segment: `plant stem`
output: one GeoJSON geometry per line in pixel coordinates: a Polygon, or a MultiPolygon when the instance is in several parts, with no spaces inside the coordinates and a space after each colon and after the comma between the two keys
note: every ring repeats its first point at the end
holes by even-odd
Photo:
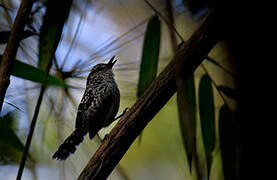
{"type": "Polygon", "coordinates": [[[10,34],[7,45],[5,49],[0,67],[0,111],[1,113],[3,102],[5,97],[6,91],[10,83],[10,79],[11,71],[15,58],[18,49],[22,34],[24,30],[25,24],[27,23],[33,4],[36,0],[22,0],[16,16],[15,21],[10,34]]]}
{"type": "Polygon", "coordinates": [[[45,85],[42,85],[40,92],[35,109],[33,117],[31,123],[30,128],[27,139],[23,154],[20,164],[17,176],[17,180],[20,180],[22,176],[22,175],[25,165],[26,160],[28,153],[32,138],[33,134],[37,119],[40,107],[42,101],[43,95],[45,91],[45,85]]]}

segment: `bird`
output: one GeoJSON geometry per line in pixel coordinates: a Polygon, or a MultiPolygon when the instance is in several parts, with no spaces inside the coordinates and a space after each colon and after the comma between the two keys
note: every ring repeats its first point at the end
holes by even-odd
{"type": "Polygon", "coordinates": [[[117,84],[114,78],[114,75],[112,69],[117,60],[116,61],[114,56],[106,63],[101,63],[94,66],[91,70],[87,78],[86,87],[84,94],[82,98],[78,107],[76,118],[75,126],[75,130],[65,140],[59,147],[52,157],[55,160],[65,160],[72,154],[76,151],[76,147],[83,141],[85,135],[88,133],[90,139],[93,139],[100,129],[109,126],[116,118],[115,117],[119,109],[120,99],[120,92],[117,84]]]}

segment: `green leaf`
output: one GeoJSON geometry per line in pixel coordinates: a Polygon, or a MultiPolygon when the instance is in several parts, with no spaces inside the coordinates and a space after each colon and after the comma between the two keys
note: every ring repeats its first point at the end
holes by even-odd
{"type": "Polygon", "coordinates": [[[204,75],[201,79],[200,81],[199,90],[199,107],[201,126],[203,139],[204,147],[205,147],[206,157],[208,172],[209,173],[212,161],[212,153],[215,147],[215,112],[214,108],[213,91],[210,77],[208,75],[204,75]]]}
{"type": "Polygon", "coordinates": [[[226,86],[218,86],[218,90],[219,90],[225,94],[227,96],[235,100],[238,100],[238,94],[236,90],[226,86]]]}
{"type": "MultiPolygon", "coordinates": [[[[140,68],[139,79],[137,91],[137,97],[140,97],[149,86],[154,79],[156,78],[158,66],[159,57],[160,49],[161,27],[161,24],[159,19],[158,16],[153,16],[148,22],[144,38],[140,68]]],[[[140,144],[142,136],[142,134],[140,134],[139,139],[139,144],[140,144]]]]}
{"type": "Polygon", "coordinates": [[[12,147],[21,152],[23,152],[24,148],[24,146],[23,144],[11,128],[12,118],[11,113],[9,113],[2,117],[0,117],[0,142],[3,143],[4,143],[12,147]]]}
{"type": "Polygon", "coordinates": [[[137,97],[140,97],[145,91],[149,86],[151,83],[155,78],[157,73],[159,54],[160,44],[161,28],[160,21],[157,16],[153,16],[149,21],[147,27],[144,39],[143,49],[142,53],[142,57],[140,66],[139,83],[138,81],[137,97]]]}
{"type": "MultiPolygon", "coordinates": [[[[25,147],[14,131],[13,128],[15,121],[13,114],[15,114],[13,110],[2,117],[0,117],[0,158],[1,162],[6,163],[8,164],[12,162],[19,163],[20,161],[25,147]]],[[[28,159],[30,162],[34,162],[34,159],[29,155],[28,154],[28,159]]]]}
{"type": "MultiPolygon", "coordinates": [[[[15,60],[12,68],[11,73],[12,75],[18,77],[35,82],[42,83],[46,74],[45,72],[35,67],[28,64],[22,62],[18,60],[15,60]]],[[[64,82],[55,76],[50,75],[48,76],[47,85],[51,85],[65,87],[69,88],[73,86],[68,85],[64,82]]],[[[2,59],[2,55],[0,55],[0,63],[2,59]]]]}
{"type": "Polygon", "coordinates": [[[21,154],[22,154],[24,150],[24,146],[23,144],[18,137],[11,127],[13,122],[12,115],[12,113],[11,112],[1,117],[0,118],[0,155],[1,161],[2,159],[4,163],[7,162],[7,163],[14,162],[19,162],[20,160],[21,154]]]}
{"type": "Polygon", "coordinates": [[[233,117],[234,117],[232,113],[226,104],[222,106],[219,112],[219,136],[222,159],[222,162],[224,177],[225,180],[231,180],[236,179],[235,177],[236,171],[235,166],[236,168],[236,159],[235,146],[236,148],[235,139],[235,127],[233,117]]]}
{"type": "Polygon", "coordinates": [[[194,77],[192,74],[185,82],[184,80],[183,87],[180,92],[179,90],[177,93],[177,99],[179,118],[180,125],[183,142],[184,145],[186,150],[188,162],[191,170],[192,155],[195,147],[196,125],[196,99],[195,90],[194,77]]]}
{"type": "Polygon", "coordinates": [[[44,17],[42,26],[40,31],[39,46],[39,67],[40,69],[45,71],[47,67],[48,63],[53,57],[61,37],[62,32],[64,25],[65,22],[69,14],[72,2],[72,0],[48,0],[46,3],[46,13],[44,17]]]}
{"type": "MultiPolygon", "coordinates": [[[[149,86],[151,83],[155,78],[157,74],[158,63],[159,57],[160,41],[161,31],[161,27],[159,18],[157,16],[153,16],[149,21],[147,26],[146,33],[145,33],[143,46],[142,55],[140,67],[140,71],[138,84],[137,91],[137,97],[140,97],[145,91],[149,86]]],[[[142,132],[139,137],[139,144],[140,144],[142,136],[142,132]]]]}

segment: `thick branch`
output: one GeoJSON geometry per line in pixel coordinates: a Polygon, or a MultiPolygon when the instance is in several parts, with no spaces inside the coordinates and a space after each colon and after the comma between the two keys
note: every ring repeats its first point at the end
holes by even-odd
{"type": "Polygon", "coordinates": [[[209,52],[219,39],[219,34],[216,25],[214,15],[210,15],[197,31],[190,38],[185,45],[178,50],[173,61],[168,65],[152,83],[146,91],[136,102],[128,112],[123,116],[105,139],[81,173],[78,179],[80,180],[89,179],[106,179],[137,137],[156,114],[176,92],[175,77],[175,63],[179,63],[179,67],[182,67],[182,74],[185,79],[194,72],[194,70],[198,67],[209,52]]]}
{"type": "Polygon", "coordinates": [[[24,29],[26,23],[29,17],[33,4],[35,0],[22,0],[19,9],[13,26],[9,37],[7,45],[5,49],[0,67],[0,111],[1,113],[2,106],[6,92],[10,82],[9,78],[10,78],[11,69],[13,65],[13,64],[17,51],[24,29]]]}

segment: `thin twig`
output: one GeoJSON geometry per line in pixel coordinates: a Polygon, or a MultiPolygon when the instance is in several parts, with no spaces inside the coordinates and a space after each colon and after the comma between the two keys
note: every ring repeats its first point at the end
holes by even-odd
{"type": "Polygon", "coordinates": [[[175,27],[175,22],[173,9],[172,5],[171,0],[166,0],[167,8],[169,24],[168,25],[170,32],[170,36],[172,47],[174,54],[176,53],[177,49],[177,40],[175,35],[176,34],[174,33],[179,34],[175,27]]]}
{"type": "MultiPolygon", "coordinates": [[[[87,66],[87,64],[90,60],[94,59],[99,58],[103,55],[101,54],[107,54],[111,53],[111,52],[119,49],[131,42],[137,39],[142,36],[143,36],[144,33],[142,33],[139,35],[131,39],[124,42],[117,46],[112,49],[109,49],[110,45],[111,46],[129,34],[134,31],[141,26],[148,22],[149,18],[147,18],[142,21],[129,30],[113,40],[109,43],[106,45],[102,47],[98,50],[89,56],[89,58],[82,63],[83,65],[87,66]]],[[[176,29],[174,31],[178,34],[179,34],[176,29]]],[[[183,39],[182,37],[179,38],[183,39]]]]}
{"type": "Polygon", "coordinates": [[[161,17],[170,28],[172,28],[172,29],[180,39],[182,41],[184,41],[183,37],[182,37],[173,24],[168,21],[154,6],[147,0],[144,0],[151,9],[161,17]]]}
{"type": "MultiPolygon", "coordinates": [[[[103,55],[103,51],[105,52],[108,48],[110,46],[114,44],[118,41],[122,39],[122,38],[126,36],[137,29],[139,27],[146,23],[149,19],[150,18],[147,18],[145,19],[133,27],[134,28],[129,29],[129,30],[118,37],[110,42],[110,43],[101,48],[97,51],[95,53],[91,54],[89,60],[93,58],[95,56],[97,56],[97,54],[102,53],[103,55]]],[[[107,54],[106,52],[105,54],[107,54]]]]}
{"type": "MultiPolygon", "coordinates": [[[[81,13],[81,15],[78,23],[77,26],[76,30],[73,36],[73,38],[71,42],[70,46],[63,60],[61,65],[61,69],[63,69],[69,55],[77,38],[77,36],[80,30],[81,24],[85,15],[85,13],[81,13]]],[[[84,8],[83,12],[86,12],[87,4],[88,4],[88,0],[87,0],[85,4],[85,8],[84,8]]]]}
{"type": "Polygon", "coordinates": [[[40,92],[39,95],[35,109],[33,117],[31,123],[30,128],[27,139],[25,147],[23,153],[22,157],[18,171],[17,178],[17,180],[20,180],[22,176],[25,165],[26,160],[29,150],[35,127],[39,111],[43,97],[47,85],[46,84],[49,74],[50,69],[52,65],[52,60],[54,56],[55,52],[55,50],[54,49],[51,53],[50,60],[49,58],[48,64],[46,70],[46,74],[45,74],[43,82],[44,82],[41,86],[40,92]]]}
{"type": "Polygon", "coordinates": [[[228,74],[233,78],[237,77],[236,76],[235,74],[230,71],[220,64],[215,60],[212,58],[208,56],[205,58],[212,63],[220,68],[227,74],[228,74]]]}
{"type": "MultiPolygon", "coordinates": [[[[103,53],[108,54],[119,49],[120,48],[121,48],[126,45],[135,40],[143,36],[145,34],[143,33],[142,33],[138,35],[129,40],[126,41],[111,49],[105,51],[105,52],[103,53]]],[[[97,55],[93,57],[92,58],[92,59],[97,58],[98,58],[102,55],[97,55]]]]}
{"type": "Polygon", "coordinates": [[[5,103],[9,105],[22,112],[25,112],[23,110],[12,103],[7,101],[4,101],[5,103]]]}
{"type": "Polygon", "coordinates": [[[33,117],[31,123],[30,128],[27,139],[23,154],[20,164],[17,176],[17,180],[19,180],[21,179],[25,164],[27,156],[31,142],[33,134],[37,119],[39,111],[43,96],[44,93],[46,88],[45,85],[42,85],[40,92],[35,109],[33,117]]]}
{"type": "Polygon", "coordinates": [[[11,9],[6,7],[7,6],[2,5],[1,6],[4,10],[4,15],[6,18],[5,19],[7,22],[10,28],[12,27],[12,19],[10,13],[9,15],[9,11],[11,11],[11,9]]]}
{"type": "Polygon", "coordinates": [[[0,111],[1,113],[3,102],[5,97],[6,91],[10,83],[10,79],[11,71],[19,45],[21,39],[21,35],[28,20],[33,4],[36,0],[24,0],[23,2],[22,0],[18,11],[16,17],[15,21],[10,34],[8,42],[3,55],[0,67],[0,111]]]}
{"type": "MultiPolygon", "coordinates": [[[[101,52],[97,52],[90,56],[89,60],[95,59],[101,57],[103,53],[104,54],[108,54],[119,49],[133,41],[143,36],[145,34],[143,33],[140,34],[136,36],[131,39],[124,42],[111,49],[108,49],[108,47],[112,45],[112,44],[116,42],[115,40],[113,41],[99,50],[101,52]],[[107,48],[104,48],[105,47],[107,48]]],[[[122,37],[120,37],[116,39],[117,41],[120,38],[122,37]]]]}

